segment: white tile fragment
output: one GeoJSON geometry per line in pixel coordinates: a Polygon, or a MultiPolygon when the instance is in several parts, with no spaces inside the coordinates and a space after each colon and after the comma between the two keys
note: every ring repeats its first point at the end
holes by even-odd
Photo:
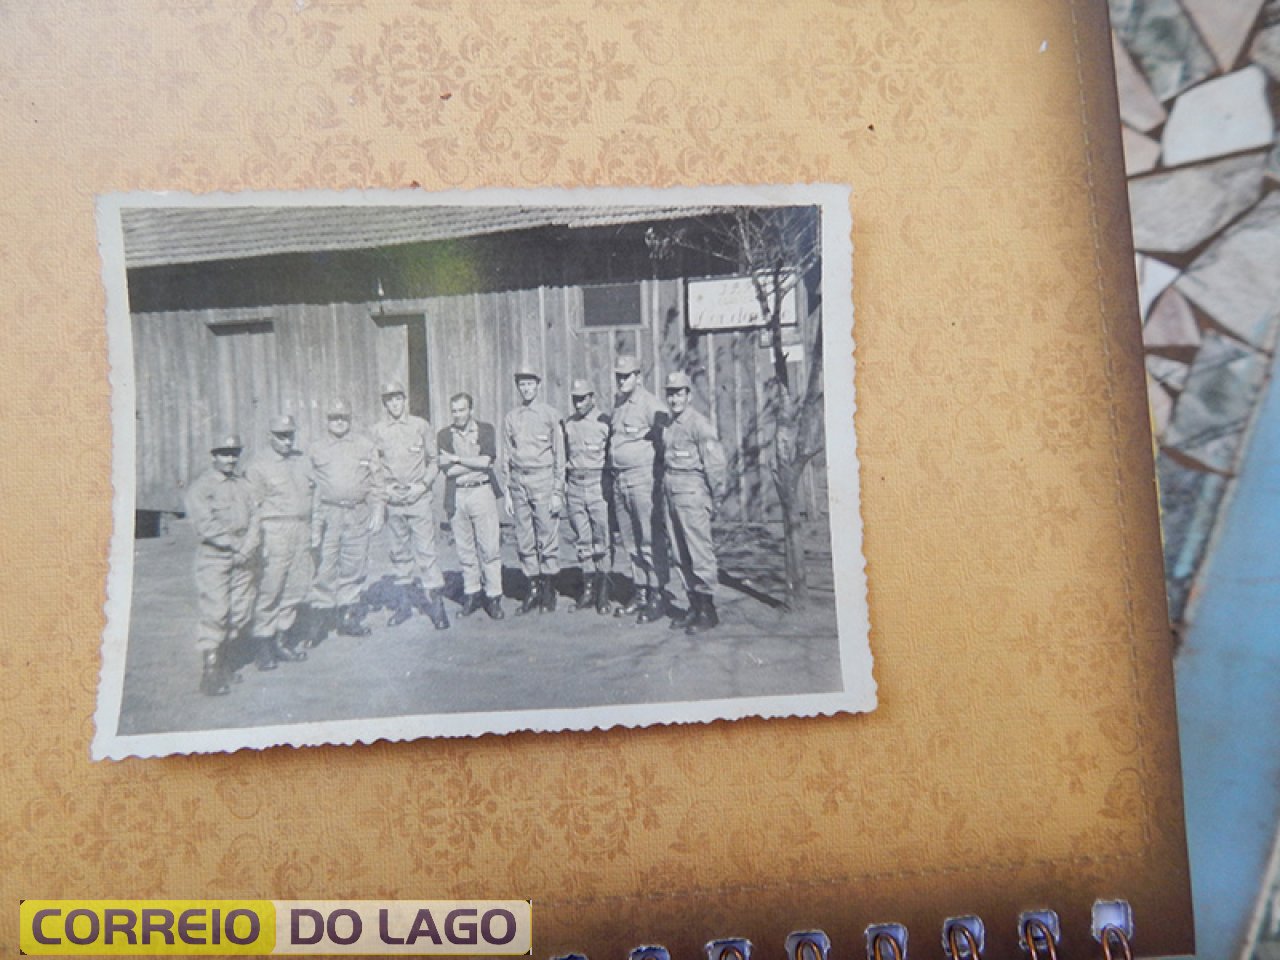
{"type": "Polygon", "coordinates": [[[1162,141],[1163,162],[1167,167],[1267,146],[1274,138],[1274,122],[1266,92],[1266,76],[1258,66],[1250,66],[1231,74],[1208,81],[1183,93],[1175,102],[1165,126],[1162,141]]]}
{"type": "Polygon", "coordinates": [[[1135,176],[1152,170],[1157,164],[1160,153],[1160,145],[1153,139],[1126,126],[1121,127],[1126,176],[1135,176]]]}
{"type": "Polygon", "coordinates": [[[1153,301],[1179,277],[1179,270],[1153,257],[1138,255],[1136,259],[1140,312],[1144,320],[1153,301]]]}
{"type": "Polygon", "coordinates": [[[1169,348],[1196,348],[1201,342],[1201,332],[1190,305],[1175,287],[1171,287],[1158,296],[1149,310],[1143,332],[1143,342],[1148,349],[1169,348]]]}
{"type": "Polygon", "coordinates": [[[1147,132],[1163,123],[1166,118],[1166,112],[1145,78],[1135,65],[1129,54],[1113,33],[1112,42],[1121,117],[1125,125],[1139,132],[1147,132]]]}

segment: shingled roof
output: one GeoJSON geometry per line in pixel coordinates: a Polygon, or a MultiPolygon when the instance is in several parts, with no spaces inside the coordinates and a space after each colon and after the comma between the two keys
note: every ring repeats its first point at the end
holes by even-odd
{"type": "Polygon", "coordinates": [[[155,207],[125,208],[121,212],[127,267],[133,268],[245,258],[288,253],[361,249],[452,239],[553,226],[575,228],[671,219],[710,213],[715,207],[601,206],[539,207],[503,206],[350,206],[155,207]]]}

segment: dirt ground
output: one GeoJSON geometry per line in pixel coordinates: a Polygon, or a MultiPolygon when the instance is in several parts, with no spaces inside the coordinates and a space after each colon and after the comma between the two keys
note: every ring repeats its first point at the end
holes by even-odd
{"type": "MultiPolygon", "coordinates": [[[[716,532],[722,567],[731,585],[722,584],[717,603],[722,626],[693,638],[668,628],[669,620],[639,627],[630,620],[568,610],[569,598],[582,580],[565,530],[559,608],[550,614],[514,615],[526,581],[518,571],[511,529],[503,527],[506,620],[496,623],[482,613],[462,620],[455,602],[447,602],[452,628],[439,632],[421,615],[393,628],[386,627],[387,611],[373,611],[365,621],[373,632],[366,638],[329,637],[301,663],[282,663],[275,671],[261,672],[247,664],[229,696],[206,697],[197,693],[201,659],[193,646],[197,616],[193,571],[194,536],[187,522],[175,519],[161,536],[136,541],[132,610],[119,733],[124,735],[410,715],[668,702],[838,691],[840,676],[830,552],[824,529],[810,538],[812,603],[804,613],[792,614],[772,605],[782,594],[780,528],[738,527],[716,532]]],[[[460,597],[461,587],[452,541],[446,532],[438,537],[450,595],[460,597]]],[[[387,570],[385,532],[372,543],[370,583],[387,570]]],[[[676,602],[684,604],[683,590],[674,590],[676,602]]]]}

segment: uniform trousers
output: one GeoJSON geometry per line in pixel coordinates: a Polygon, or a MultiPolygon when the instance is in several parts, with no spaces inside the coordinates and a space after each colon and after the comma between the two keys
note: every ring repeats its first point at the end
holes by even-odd
{"type": "Polygon", "coordinates": [[[322,502],[317,505],[317,512],[314,522],[319,528],[319,561],[312,592],[312,605],[319,610],[356,604],[367,575],[370,535],[369,531],[370,509],[366,502],[342,505],[322,502]]]}
{"type": "Polygon", "coordinates": [[[432,499],[429,493],[410,505],[388,505],[386,524],[392,537],[391,560],[397,578],[406,582],[414,576],[415,567],[420,573],[425,587],[430,590],[442,589],[444,582],[436,548],[432,499]]]}
{"type": "Polygon", "coordinates": [[[201,542],[197,547],[195,559],[195,578],[200,616],[196,640],[196,648],[203,652],[219,650],[225,640],[232,638],[249,624],[253,610],[255,563],[251,558],[201,542]]]}
{"type": "Polygon", "coordinates": [[[570,523],[575,537],[577,558],[586,570],[588,561],[595,572],[607,570],[610,551],[609,534],[609,510],[603,487],[603,472],[599,470],[570,472],[566,489],[566,507],[570,523]]]}
{"type": "Polygon", "coordinates": [[[268,637],[291,628],[296,618],[297,608],[306,598],[311,586],[313,570],[310,552],[310,526],[306,519],[295,517],[265,518],[261,521],[262,535],[261,574],[254,611],[253,632],[255,636],[268,637]]]}
{"type": "Polygon", "coordinates": [[[645,466],[617,471],[615,479],[615,504],[621,542],[630,559],[634,584],[638,587],[659,587],[661,582],[655,562],[654,537],[660,535],[661,519],[656,515],[654,498],[655,484],[653,467],[645,466]]]}
{"type": "Polygon", "coordinates": [[[517,541],[517,550],[525,576],[554,575],[559,572],[559,517],[551,513],[551,500],[556,487],[553,467],[528,470],[512,469],[509,483],[517,541]]]}
{"type": "Polygon", "coordinates": [[[483,591],[487,597],[500,597],[502,593],[502,569],[500,547],[500,523],[498,507],[491,483],[468,487],[458,486],[455,490],[455,508],[452,517],[452,527],[463,576],[464,592],[470,595],[483,591]]]}
{"type": "Polygon", "coordinates": [[[711,531],[713,503],[704,479],[699,475],[667,474],[664,482],[669,540],[674,560],[679,568],[687,592],[691,597],[696,594],[714,598],[718,575],[717,563],[711,531]]]}

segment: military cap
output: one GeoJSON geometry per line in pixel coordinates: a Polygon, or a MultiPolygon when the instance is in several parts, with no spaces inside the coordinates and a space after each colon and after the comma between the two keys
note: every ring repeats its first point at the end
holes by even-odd
{"type": "Polygon", "coordinates": [[[572,382],[571,393],[571,397],[581,397],[594,394],[594,390],[590,382],[584,379],[577,379],[572,382]]]}
{"type": "Polygon", "coordinates": [[[232,451],[239,453],[243,448],[240,436],[234,433],[228,433],[217,436],[214,441],[211,447],[211,452],[216,453],[227,451],[232,451]]]}
{"type": "Polygon", "coordinates": [[[334,398],[329,403],[326,410],[326,416],[329,418],[336,418],[341,417],[350,418],[352,414],[350,405],[346,400],[339,398],[334,398]]]}
{"type": "Polygon", "coordinates": [[[380,394],[384,397],[396,394],[405,395],[405,389],[402,383],[396,380],[392,380],[382,383],[380,394]]]}
{"type": "Polygon", "coordinates": [[[524,379],[533,379],[540,382],[542,378],[539,374],[532,369],[529,365],[521,365],[514,371],[514,379],[517,381],[524,379]]]}
{"type": "Polygon", "coordinates": [[[270,419],[269,428],[270,432],[274,434],[290,434],[295,433],[297,428],[296,423],[293,417],[289,415],[278,415],[270,419]]]}
{"type": "Polygon", "coordinates": [[[641,368],[638,360],[634,355],[626,354],[622,354],[617,357],[615,364],[614,370],[616,374],[627,375],[639,372],[641,368]]]}
{"type": "Polygon", "coordinates": [[[668,391],[672,391],[686,389],[691,389],[692,385],[691,381],[688,375],[681,371],[673,371],[666,377],[665,388],[668,391]]]}

